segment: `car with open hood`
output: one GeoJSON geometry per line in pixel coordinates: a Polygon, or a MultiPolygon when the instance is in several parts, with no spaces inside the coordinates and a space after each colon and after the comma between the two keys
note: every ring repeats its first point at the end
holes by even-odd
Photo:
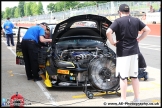
{"type": "MultiPolygon", "coordinates": [[[[40,75],[43,77],[46,87],[77,87],[90,85],[100,90],[116,90],[119,86],[119,78],[115,77],[116,57],[115,53],[106,43],[107,39],[106,35],[106,31],[112,22],[103,16],[88,14],[80,15],[71,17],[57,24],[51,33],[52,43],[47,47],[40,49],[38,61],[39,61],[40,75]]],[[[17,64],[22,64],[23,58],[22,54],[20,60],[20,55],[17,55],[21,52],[20,47],[16,51],[17,56],[16,61],[17,59],[17,64]]]]}

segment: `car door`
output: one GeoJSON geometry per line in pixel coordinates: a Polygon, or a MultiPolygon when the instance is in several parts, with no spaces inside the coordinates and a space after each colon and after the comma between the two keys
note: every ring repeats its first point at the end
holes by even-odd
{"type": "Polygon", "coordinates": [[[21,47],[21,43],[22,39],[26,32],[28,28],[26,27],[19,27],[18,32],[17,38],[16,51],[16,64],[19,65],[25,65],[23,57],[22,48],[21,47]]]}

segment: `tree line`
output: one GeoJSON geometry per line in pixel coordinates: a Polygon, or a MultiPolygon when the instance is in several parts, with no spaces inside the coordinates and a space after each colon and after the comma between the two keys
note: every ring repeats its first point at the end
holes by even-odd
{"type": "MultiPolygon", "coordinates": [[[[40,1],[37,3],[32,1],[32,2],[19,1],[18,6],[15,6],[11,8],[9,7],[6,8],[4,12],[3,10],[1,13],[1,19],[6,19],[7,17],[14,18],[25,17],[29,16],[33,16],[38,15],[45,14],[45,11],[44,11],[42,2],[40,1]]],[[[48,13],[53,12],[51,13],[57,12],[64,11],[72,9],[77,9],[83,7],[95,5],[98,6],[99,3],[105,3],[109,1],[85,1],[81,3],[82,2],[76,1],[58,1],[60,2],[53,3],[49,3],[47,6],[48,13]]]]}

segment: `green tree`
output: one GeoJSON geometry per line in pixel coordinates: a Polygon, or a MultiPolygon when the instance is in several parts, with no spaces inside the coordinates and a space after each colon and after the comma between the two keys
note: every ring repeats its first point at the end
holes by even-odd
{"type": "Polygon", "coordinates": [[[96,3],[92,1],[88,1],[81,3],[79,1],[77,5],[72,8],[75,9],[78,8],[76,9],[80,8],[90,6],[97,4],[96,3]]]}
{"type": "Polygon", "coordinates": [[[26,3],[28,4],[27,7],[27,14],[28,16],[32,16],[33,15],[31,10],[32,4],[32,2],[28,2],[30,3],[26,3]]]}
{"type": "Polygon", "coordinates": [[[32,15],[38,15],[37,9],[37,5],[36,2],[30,2],[30,10],[32,15]]]}
{"type": "Polygon", "coordinates": [[[111,1],[94,1],[100,4],[101,3],[106,3],[111,1]]]}
{"type": "Polygon", "coordinates": [[[24,6],[24,15],[27,16],[28,16],[27,12],[28,14],[28,3],[25,3],[24,6]]]}
{"type": "Polygon", "coordinates": [[[12,9],[11,7],[11,18],[14,18],[14,14],[16,7],[15,5],[12,9]]]}
{"type": "Polygon", "coordinates": [[[55,4],[54,3],[50,3],[47,5],[47,9],[50,13],[50,11],[54,12],[55,10],[55,4]]]}
{"type": "Polygon", "coordinates": [[[66,1],[68,2],[63,2],[65,3],[64,6],[65,10],[69,10],[75,8],[73,7],[78,7],[79,6],[79,2],[78,1],[74,1],[70,2],[72,1],[66,1]]]}
{"type": "Polygon", "coordinates": [[[57,13],[58,12],[66,10],[70,10],[69,9],[74,7],[78,5],[80,3],[77,1],[65,1],[67,2],[63,1],[64,2],[60,1],[62,2],[57,2],[54,7],[54,9],[57,13]]]}
{"type": "Polygon", "coordinates": [[[92,1],[87,1],[82,3],[77,1],[61,1],[59,2],[58,2],[54,4],[55,3],[49,3],[51,4],[47,5],[47,9],[50,13],[52,11],[53,12],[57,12],[73,9],[77,9],[83,7],[95,5],[99,4],[97,3],[106,2],[104,1],[99,2],[101,1],[94,1],[96,2],[92,1]]]}
{"type": "Polygon", "coordinates": [[[38,15],[39,15],[43,14],[44,10],[43,12],[43,6],[41,1],[38,2],[37,11],[38,15]]]}
{"type": "Polygon", "coordinates": [[[57,12],[65,10],[64,9],[64,2],[57,2],[55,5],[55,11],[57,12]]]}
{"type": "Polygon", "coordinates": [[[19,8],[17,6],[14,13],[14,17],[17,18],[19,17],[19,8]]]}
{"type": "Polygon", "coordinates": [[[25,1],[19,1],[18,7],[19,9],[19,16],[22,17],[24,16],[24,7],[25,1]]]}
{"type": "Polygon", "coordinates": [[[5,11],[4,18],[11,17],[11,9],[8,7],[6,7],[5,11]]]}
{"type": "Polygon", "coordinates": [[[4,19],[5,18],[4,14],[5,16],[5,12],[3,10],[1,13],[1,19],[4,19]]]}

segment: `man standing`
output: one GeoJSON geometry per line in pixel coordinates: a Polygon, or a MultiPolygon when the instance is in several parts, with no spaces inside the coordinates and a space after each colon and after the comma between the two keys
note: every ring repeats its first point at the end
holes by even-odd
{"type": "Polygon", "coordinates": [[[160,7],[158,11],[159,12],[161,12],[161,5],[160,3],[160,7]]]}
{"type": "Polygon", "coordinates": [[[120,18],[116,19],[110,26],[107,30],[106,33],[107,37],[109,41],[112,45],[116,46],[116,51],[117,55],[116,62],[116,74],[117,78],[119,75],[120,79],[120,82],[121,98],[119,102],[126,102],[126,98],[127,82],[127,78],[130,77],[131,79],[134,92],[134,98],[133,102],[140,102],[139,95],[139,81],[137,77],[138,77],[138,60],[139,48],[138,43],[148,35],[150,31],[150,28],[143,23],[140,19],[136,18],[130,16],[130,9],[128,5],[126,4],[120,4],[118,13],[119,11],[120,18]],[[116,42],[113,41],[112,34],[114,32],[115,32],[116,38],[116,42]],[[139,31],[143,31],[143,33],[138,38],[138,33],[139,31]]]}
{"type": "Polygon", "coordinates": [[[45,34],[45,30],[46,30],[47,23],[44,22],[39,25],[33,26],[29,28],[23,37],[21,45],[22,45],[22,51],[24,59],[25,64],[25,68],[28,81],[29,80],[34,79],[34,81],[38,81],[43,79],[40,77],[39,76],[38,71],[39,73],[38,58],[38,53],[39,47],[38,43],[39,41],[42,42],[52,42],[52,39],[46,39],[44,38],[45,34]]]}
{"type": "Polygon", "coordinates": [[[11,43],[13,47],[14,45],[13,32],[14,24],[11,22],[9,17],[8,16],[7,20],[3,25],[3,29],[4,29],[7,40],[7,46],[10,46],[10,44],[9,40],[11,40],[11,43]]]}

